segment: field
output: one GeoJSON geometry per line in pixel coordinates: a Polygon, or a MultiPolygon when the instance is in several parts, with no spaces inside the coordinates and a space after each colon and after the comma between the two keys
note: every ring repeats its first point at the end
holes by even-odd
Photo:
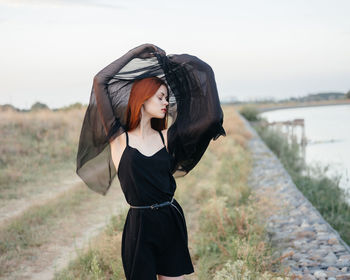
{"type": "MultiPolygon", "coordinates": [[[[1,152],[0,163],[1,180],[0,185],[0,279],[7,279],[113,279],[123,279],[120,252],[121,233],[127,209],[117,178],[105,198],[89,190],[75,174],[75,157],[84,108],[53,112],[48,110],[25,113],[9,111],[0,113],[1,152]]],[[[279,260],[273,259],[273,250],[266,241],[264,226],[263,205],[258,203],[247,183],[251,166],[251,161],[247,143],[250,137],[233,106],[224,106],[224,125],[227,135],[212,142],[198,165],[185,177],[177,179],[177,190],[175,196],[184,209],[188,228],[190,251],[196,272],[185,279],[232,279],[232,275],[237,275],[240,279],[249,275],[263,279],[274,279],[283,272],[279,272],[279,260]]]]}

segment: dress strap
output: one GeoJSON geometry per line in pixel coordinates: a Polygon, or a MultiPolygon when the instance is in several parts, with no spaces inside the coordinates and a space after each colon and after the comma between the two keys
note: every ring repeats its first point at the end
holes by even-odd
{"type": "Polygon", "coordinates": [[[162,132],[160,131],[158,131],[160,134],[162,141],[165,147],[165,145],[164,138],[162,132]]]}
{"type": "Polygon", "coordinates": [[[126,146],[128,146],[129,140],[128,142],[129,139],[127,131],[125,131],[126,137],[126,146]]]}

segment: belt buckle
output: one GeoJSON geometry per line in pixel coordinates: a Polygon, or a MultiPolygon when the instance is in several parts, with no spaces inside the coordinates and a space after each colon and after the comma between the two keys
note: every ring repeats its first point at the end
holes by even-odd
{"type": "Polygon", "coordinates": [[[159,205],[158,204],[154,204],[149,207],[153,210],[155,209],[156,210],[160,207],[156,207],[159,205]]]}

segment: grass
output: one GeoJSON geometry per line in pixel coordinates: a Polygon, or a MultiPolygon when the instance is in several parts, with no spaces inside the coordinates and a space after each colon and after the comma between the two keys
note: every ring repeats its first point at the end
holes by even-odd
{"type": "MultiPolygon", "coordinates": [[[[182,178],[177,178],[177,185],[176,198],[185,210],[189,239],[189,246],[196,273],[186,276],[186,279],[250,279],[286,279],[286,272],[280,272],[280,259],[273,259],[273,250],[267,242],[267,235],[262,222],[264,218],[259,210],[255,197],[248,185],[247,181],[251,167],[251,158],[249,152],[246,148],[250,135],[245,129],[233,107],[224,106],[225,121],[224,125],[227,135],[212,142],[199,163],[189,174],[182,178]]],[[[68,267],[55,275],[55,280],[82,279],[124,279],[120,253],[121,235],[126,213],[113,218],[107,229],[91,242],[90,246],[84,250],[79,252],[79,257],[70,263],[68,267]]]]}
{"type": "Polygon", "coordinates": [[[326,174],[327,167],[306,166],[299,154],[299,145],[294,142],[290,143],[280,134],[276,131],[260,126],[256,123],[254,126],[256,130],[271,150],[277,155],[298,188],[320,213],[324,218],[340,235],[343,240],[350,245],[350,205],[346,202],[346,198],[350,194],[339,187],[339,177],[329,178],[326,174]]]}
{"type": "MultiPolygon", "coordinates": [[[[242,124],[235,113],[226,107],[227,124],[234,124],[241,129],[226,129],[227,137],[212,143],[208,153],[214,156],[209,160],[215,162],[213,175],[210,181],[208,189],[202,189],[203,185],[199,184],[198,188],[203,191],[196,202],[201,210],[199,216],[199,230],[195,234],[195,254],[198,279],[231,279],[235,274],[239,280],[249,276],[253,279],[272,279],[276,277],[286,277],[285,273],[278,271],[280,262],[272,257],[273,249],[266,241],[266,232],[260,220],[264,218],[259,213],[254,194],[247,183],[251,165],[251,158],[246,148],[246,142],[235,140],[234,134],[242,131],[242,124]]],[[[248,141],[248,135],[245,131],[243,138],[248,141]]]]}
{"type": "Polygon", "coordinates": [[[124,279],[124,273],[120,255],[121,253],[121,239],[123,227],[127,211],[125,210],[117,216],[113,216],[107,228],[98,237],[91,241],[88,247],[79,251],[78,252],[78,257],[63,270],[55,274],[55,279],[58,280],[81,279],[91,280],[108,279],[124,279]]]}
{"type": "Polygon", "coordinates": [[[259,117],[259,111],[257,107],[255,106],[249,105],[245,105],[240,108],[240,114],[246,118],[247,120],[252,121],[258,121],[259,117]]]}
{"type": "Polygon", "coordinates": [[[84,108],[65,111],[59,111],[41,110],[30,112],[5,111],[0,113],[0,192],[3,198],[12,198],[5,196],[6,191],[11,193],[14,197],[14,190],[23,187],[23,185],[40,181],[40,178],[46,176],[55,170],[74,170],[76,152],[83,115],[84,108]]]}
{"type": "Polygon", "coordinates": [[[35,255],[35,250],[38,249],[47,242],[52,237],[52,233],[61,225],[57,221],[66,217],[79,210],[79,208],[93,198],[94,194],[85,187],[68,191],[45,204],[32,207],[22,215],[1,226],[0,229],[0,275],[11,272],[16,265],[23,259],[30,258],[35,255]]]}

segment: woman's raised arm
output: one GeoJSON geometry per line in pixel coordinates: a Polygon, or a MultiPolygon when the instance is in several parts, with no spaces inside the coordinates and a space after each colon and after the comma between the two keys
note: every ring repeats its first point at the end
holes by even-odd
{"type": "Polygon", "coordinates": [[[107,92],[108,83],[128,62],[135,58],[146,58],[154,56],[154,52],[165,53],[163,50],[156,46],[151,44],[143,44],[131,50],[121,57],[111,63],[96,74],[93,81],[93,87],[99,114],[103,123],[104,128],[105,132],[109,140],[113,135],[113,127],[116,123],[116,118],[114,114],[112,105],[110,100],[108,96],[108,90],[107,92]]]}
{"type": "Polygon", "coordinates": [[[93,82],[93,88],[96,100],[96,104],[98,109],[99,114],[103,124],[105,132],[109,139],[112,137],[111,133],[114,125],[117,120],[114,114],[111,102],[109,98],[107,89],[109,80],[121,70],[128,62],[134,58],[134,52],[130,51],[124,55],[111,63],[95,75],[93,82]]]}

